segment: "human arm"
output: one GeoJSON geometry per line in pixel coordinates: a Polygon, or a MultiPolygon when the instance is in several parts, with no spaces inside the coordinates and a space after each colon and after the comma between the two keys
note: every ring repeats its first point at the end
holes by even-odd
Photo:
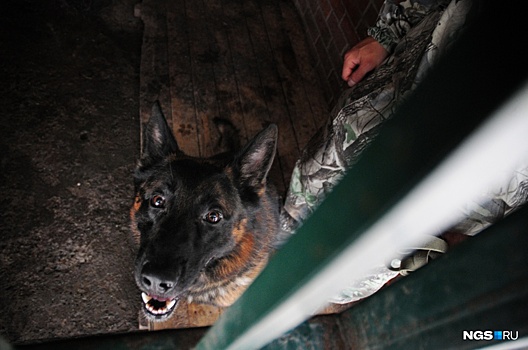
{"type": "Polygon", "coordinates": [[[380,12],[375,26],[368,29],[368,37],[357,44],[345,53],[342,72],[342,79],[352,86],[362,80],[366,74],[376,68],[384,61],[386,57],[392,53],[395,47],[411,28],[417,24],[426,14],[437,7],[445,5],[446,0],[424,0],[410,1],[386,0],[380,12]]]}

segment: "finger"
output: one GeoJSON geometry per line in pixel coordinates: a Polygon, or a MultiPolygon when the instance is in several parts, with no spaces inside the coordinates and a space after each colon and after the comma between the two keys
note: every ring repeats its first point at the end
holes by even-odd
{"type": "Polygon", "coordinates": [[[356,66],[356,64],[346,61],[345,62],[343,65],[342,74],[342,79],[346,81],[349,79],[353,71],[356,66]]]}
{"type": "Polygon", "coordinates": [[[346,81],[350,78],[350,76],[354,70],[355,69],[356,69],[359,63],[359,62],[356,56],[352,52],[345,55],[343,64],[342,73],[342,79],[346,81]]]}
{"type": "MultiPolygon", "coordinates": [[[[347,81],[352,81],[354,85],[355,84],[361,81],[364,77],[371,69],[370,69],[365,65],[359,65],[356,70],[352,72],[347,81]]],[[[349,86],[353,86],[350,83],[349,84],[349,86]]]]}

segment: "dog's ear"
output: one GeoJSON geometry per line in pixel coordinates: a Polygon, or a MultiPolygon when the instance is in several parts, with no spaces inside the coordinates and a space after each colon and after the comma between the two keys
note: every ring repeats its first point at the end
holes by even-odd
{"type": "Polygon", "coordinates": [[[275,156],[278,132],[276,124],[272,124],[262,131],[249,142],[239,154],[236,158],[235,165],[241,183],[256,189],[260,188],[265,184],[267,175],[272,165],[275,156]]]}
{"type": "Polygon", "coordinates": [[[142,160],[155,160],[163,158],[171,154],[181,152],[162,112],[159,102],[157,100],[152,107],[152,113],[144,131],[143,140],[142,160]]]}

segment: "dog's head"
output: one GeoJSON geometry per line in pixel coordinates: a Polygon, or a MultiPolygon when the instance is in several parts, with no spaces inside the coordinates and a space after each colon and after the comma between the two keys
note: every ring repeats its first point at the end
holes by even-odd
{"type": "Polygon", "coordinates": [[[160,320],[169,316],[179,299],[203,291],[210,290],[210,284],[225,285],[225,279],[236,278],[237,272],[232,264],[247,264],[245,255],[251,254],[250,250],[257,246],[254,227],[254,211],[259,209],[266,186],[266,177],[273,161],[276,146],[277,128],[273,125],[262,131],[240,152],[226,161],[188,157],[180,150],[157,103],[144,133],[142,157],[138,163],[134,178],[136,195],[134,204],[131,210],[131,226],[139,245],[135,269],[136,282],[142,292],[144,310],[149,317],[160,320]]]}

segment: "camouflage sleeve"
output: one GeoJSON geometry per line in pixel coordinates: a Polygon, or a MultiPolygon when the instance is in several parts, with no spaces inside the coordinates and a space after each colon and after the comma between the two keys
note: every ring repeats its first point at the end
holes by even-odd
{"type": "Polygon", "coordinates": [[[387,51],[392,53],[395,47],[399,42],[407,33],[407,32],[428,14],[432,11],[437,11],[446,5],[446,2],[441,0],[406,0],[401,2],[397,0],[386,0],[379,13],[377,22],[374,26],[368,29],[367,34],[377,40],[387,51]]]}

